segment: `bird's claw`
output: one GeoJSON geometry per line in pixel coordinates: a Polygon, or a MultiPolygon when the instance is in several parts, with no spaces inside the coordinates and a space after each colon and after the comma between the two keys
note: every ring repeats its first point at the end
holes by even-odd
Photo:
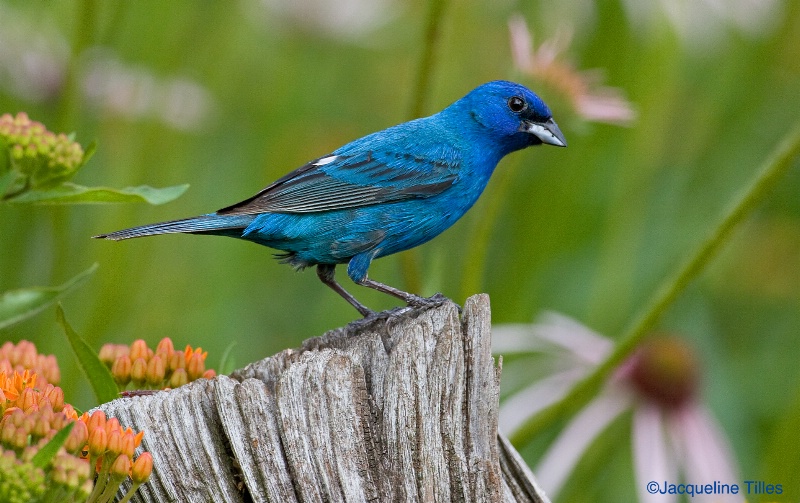
{"type": "Polygon", "coordinates": [[[441,305],[448,300],[445,296],[440,293],[437,293],[432,296],[427,298],[414,295],[408,298],[407,301],[408,306],[415,308],[423,308],[427,309],[440,306],[441,305]]]}

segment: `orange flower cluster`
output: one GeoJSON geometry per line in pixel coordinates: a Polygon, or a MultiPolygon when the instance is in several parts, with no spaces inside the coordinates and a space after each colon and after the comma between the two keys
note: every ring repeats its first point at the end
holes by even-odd
{"type": "MultiPolygon", "coordinates": [[[[0,474],[0,501],[30,501],[37,494],[49,494],[55,491],[66,497],[66,501],[82,501],[105,502],[114,500],[121,483],[129,476],[134,483],[123,501],[127,501],[141,484],[147,481],[152,471],[152,456],[145,451],[134,460],[134,451],[141,443],[144,432],[134,433],[131,428],[123,429],[116,418],[107,419],[101,410],[79,416],[71,405],[65,402],[63,389],[53,384],[61,378],[54,356],[39,355],[33,343],[22,341],[17,344],[5,343],[0,349],[0,457],[9,469],[0,474]],[[72,422],[75,423],[63,447],[47,470],[41,470],[31,464],[34,455],[61,430],[72,422]],[[97,484],[93,484],[92,465],[97,472],[97,484]],[[46,378],[39,376],[38,371],[43,371],[46,378]]],[[[190,351],[187,347],[187,352],[179,354],[188,362],[206,357],[201,352],[190,351]]],[[[196,370],[197,362],[182,367],[196,370]]],[[[141,352],[141,344],[136,344],[137,350],[141,352]]]]}
{"type": "Polygon", "coordinates": [[[77,415],[71,405],[64,402],[64,394],[61,388],[48,383],[42,388],[37,387],[39,376],[28,369],[21,372],[15,371],[9,374],[4,371],[0,373],[0,412],[4,417],[18,409],[25,413],[34,412],[47,407],[54,412],[63,414],[70,419],[77,419],[77,415]]]}
{"type": "MultiPolygon", "coordinates": [[[[48,403],[39,408],[31,408],[26,411],[15,407],[13,411],[8,411],[0,421],[0,442],[5,447],[13,450],[19,454],[27,454],[26,450],[30,449],[37,450],[53,437],[56,433],[75,420],[63,412],[56,412],[48,403]]],[[[71,454],[79,454],[84,447],[88,438],[87,428],[85,423],[78,421],[72,429],[63,447],[71,454]]]]}
{"type": "Polygon", "coordinates": [[[120,485],[127,477],[131,477],[133,484],[128,494],[122,501],[127,501],[139,486],[148,480],[152,471],[152,456],[147,452],[143,452],[134,460],[134,451],[141,444],[143,432],[136,433],[130,428],[123,430],[117,418],[106,418],[104,411],[97,410],[89,416],[86,412],[79,421],[86,424],[88,436],[88,443],[83,455],[88,456],[90,465],[94,466],[98,475],[95,487],[89,500],[101,502],[108,501],[114,498],[120,485]]]}
{"type": "Polygon", "coordinates": [[[56,385],[60,382],[60,371],[56,359],[54,355],[44,355],[38,353],[35,344],[29,341],[23,340],[16,344],[9,342],[5,342],[0,348],[0,372],[4,372],[9,375],[16,371],[20,373],[27,369],[34,373],[38,376],[38,384],[42,386],[50,383],[56,385]]]}
{"type": "Polygon", "coordinates": [[[7,398],[3,400],[3,417],[0,421],[0,450],[10,471],[2,474],[3,482],[0,486],[0,501],[10,501],[41,492],[53,491],[64,496],[66,501],[85,500],[91,492],[93,486],[88,463],[79,457],[88,439],[88,432],[86,423],[79,421],[72,406],[64,403],[62,390],[49,383],[41,390],[34,388],[37,376],[26,370],[21,375],[15,371],[10,377],[0,372],[4,395],[17,396],[13,402],[7,398]],[[71,422],[75,422],[61,450],[55,457],[46,471],[37,468],[31,463],[35,454],[59,432],[71,422]],[[27,475],[35,476],[36,482],[26,479],[27,475]]]}
{"type": "Polygon", "coordinates": [[[130,346],[113,344],[106,344],[101,348],[99,356],[110,370],[119,387],[123,391],[131,382],[135,389],[164,389],[175,388],[200,378],[213,378],[217,373],[212,369],[206,369],[205,364],[207,353],[198,348],[194,349],[188,344],[183,351],[176,350],[170,338],[164,338],[158,344],[155,351],[148,347],[145,341],[140,339],[133,342],[130,346]]]}

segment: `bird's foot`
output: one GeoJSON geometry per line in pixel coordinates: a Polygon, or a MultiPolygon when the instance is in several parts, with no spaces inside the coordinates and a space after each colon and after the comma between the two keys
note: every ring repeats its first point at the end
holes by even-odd
{"type": "MultiPolygon", "coordinates": [[[[427,309],[440,306],[444,303],[450,300],[441,293],[437,293],[432,296],[427,298],[410,294],[406,301],[410,307],[427,309]]],[[[460,306],[457,306],[460,313],[460,306]]]]}

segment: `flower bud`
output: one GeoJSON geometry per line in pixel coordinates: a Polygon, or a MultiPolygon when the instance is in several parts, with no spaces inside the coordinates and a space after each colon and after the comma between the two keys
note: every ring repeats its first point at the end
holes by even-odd
{"type": "Polygon", "coordinates": [[[71,404],[65,404],[61,412],[62,413],[63,413],[68,420],[77,420],[79,416],[71,404]]]}
{"type": "Polygon", "coordinates": [[[72,454],[76,454],[80,452],[86,444],[88,439],[88,429],[85,423],[81,421],[75,421],[72,429],[64,445],[65,449],[72,454]]]}
{"type": "Polygon", "coordinates": [[[205,367],[204,360],[201,354],[193,353],[187,362],[186,370],[190,381],[193,381],[201,377],[205,371],[205,367]]]}
{"type": "Polygon", "coordinates": [[[27,369],[32,369],[36,366],[37,358],[37,353],[35,345],[31,342],[26,340],[21,340],[17,345],[18,350],[19,352],[17,360],[18,364],[27,369]]]}
{"type": "Polygon", "coordinates": [[[116,478],[121,477],[123,478],[128,476],[131,470],[131,462],[130,458],[125,455],[121,454],[116,457],[116,458],[111,467],[110,471],[110,475],[116,478]]]}
{"type": "Polygon", "coordinates": [[[215,369],[208,369],[203,373],[202,377],[207,379],[211,379],[217,376],[215,369]]]}
{"type": "Polygon", "coordinates": [[[98,409],[93,412],[88,418],[87,422],[87,426],[90,436],[95,429],[105,429],[107,421],[104,411],[98,409]]]}
{"type": "Polygon", "coordinates": [[[40,355],[38,365],[48,383],[56,385],[60,382],[61,375],[55,355],[40,355]]]}
{"type": "Polygon", "coordinates": [[[55,412],[51,421],[51,428],[57,431],[59,431],[68,424],[69,420],[64,412],[55,412]]]}
{"type": "Polygon", "coordinates": [[[102,456],[105,452],[108,442],[108,435],[104,428],[95,428],[90,434],[88,443],[89,449],[89,454],[92,459],[102,456]]]}
{"type": "Polygon", "coordinates": [[[169,337],[164,337],[158,344],[155,353],[158,355],[162,355],[165,361],[168,361],[171,356],[175,351],[174,345],[172,341],[169,337]]]}
{"type": "Polygon", "coordinates": [[[99,359],[107,366],[110,366],[114,361],[116,357],[116,348],[114,344],[109,343],[102,346],[98,354],[99,359]]]}
{"type": "Polygon", "coordinates": [[[169,362],[169,370],[174,372],[176,370],[180,368],[186,368],[186,355],[182,352],[174,352],[171,356],[169,362]]]}
{"type": "Polygon", "coordinates": [[[156,355],[148,362],[146,376],[147,384],[153,387],[159,386],[163,383],[165,376],[165,369],[164,360],[158,355],[156,355]]]}
{"type": "Polygon", "coordinates": [[[13,421],[9,419],[9,416],[6,416],[0,424],[0,442],[5,445],[9,446],[13,445],[14,438],[17,426],[15,426],[13,421]]]}
{"type": "Polygon", "coordinates": [[[24,411],[30,410],[33,406],[38,404],[39,396],[38,392],[32,388],[24,388],[22,392],[17,400],[17,406],[24,411]]]}
{"type": "Polygon", "coordinates": [[[122,449],[122,443],[121,445],[122,436],[120,430],[113,430],[108,435],[108,439],[106,447],[106,451],[107,455],[111,456],[115,456],[120,454],[122,449]]]}
{"type": "Polygon", "coordinates": [[[152,455],[148,452],[143,452],[137,458],[133,465],[131,473],[131,478],[134,484],[141,484],[147,482],[152,472],[153,464],[152,455]]]}
{"type": "Polygon", "coordinates": [[[130,349],[129,355],[132,361],[134,361],[139,358],[147,360],[148,358],[148,349],[147,345],[145,341],[141,339],[137,339],[131,344],[130,349]]]}
{"type": "Polygon", "coordinates": [[[128,429],[121,437],[121,453],[131,458],[133,458],[134,451],[136,446],[135,443],[135,436],[132,431],[133,430],[128,429]]]}
{"type": "Polygon", "coordinates": [[[122,432],[121,426],[118,419],[113,417],[107,420],[105,428],[107,433],[111,433],[114,431],[122,432]]]}
{"type": "Polygon", "coordinates": [[[133,361],[131,372],[131,380],[135,387],[139,388],[143,386],[146,381],[147,367],[147,361],[143,358],[138,358],[133,361]]]}
{"type": "Polygon", "coordinates": [[[169,387],[173,388],[177,388],[183,385],[188,383],[188,376],[185,368],[177,368],[173,373],[169,381],[169,387]]]}
{"type": "Polygon", "coordinates": [[[10,445],[13,449],[17,450],[21,450],[28,445],[28,439],[29,429],[24,427],[18,427],[15,431],[11,440],[10,445]]]}
{"type": "Polygon", "coordinates": [[[51,431],[51,427],[49,419],[45,417],[41,414],[39,414],[34,423],[31,433],[35,438],[43,438],[51,431]]]}
{"type": "Polygon", "coordinates": [[[52,405],[53,411],[58,412],[62,411],[65,405],[64,398],[64,393],[61,387],[55,386],[52,387],[46,386],[43,395],[47,397],[52,405]]]}
{"type": "Polygon", "coordinates": [[[6,416],[9,421],[16,427],[22,426],[26,418],[24,413],[20,408],[15,407],[12,412],[10,409],[6,411],[7,416],[6,416]]]}
{"type": "Polygon", "coordinates": [[[123,388],[131,381],[132,361],[128,355],[124,355],[117,357],[112,366],[111,371],[114,379],[117,384],[123,388]]]}

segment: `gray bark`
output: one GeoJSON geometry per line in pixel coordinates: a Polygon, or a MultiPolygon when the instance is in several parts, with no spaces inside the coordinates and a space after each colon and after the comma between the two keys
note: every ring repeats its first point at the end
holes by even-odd
{"type": "Polygon", "coordinates": [[[110,416],[117,417],[123,425],[146,431],[142,447],[154,456],[154,472],[149,483],[141,487],[133,501],[154,502],[340,502],[441,502],[548,502],[525,463],[497,429],[500,369],[492,359],[489,299],[485,294],[467,298],[461,318],[456,305],[446,300],[437,307],[422,309],[401,308],[369,321],[359,321],[304,342],[300,349],[289,349],[226,376],[198,381],[171,391],[113,401],[100,407],[110,416]]]}

